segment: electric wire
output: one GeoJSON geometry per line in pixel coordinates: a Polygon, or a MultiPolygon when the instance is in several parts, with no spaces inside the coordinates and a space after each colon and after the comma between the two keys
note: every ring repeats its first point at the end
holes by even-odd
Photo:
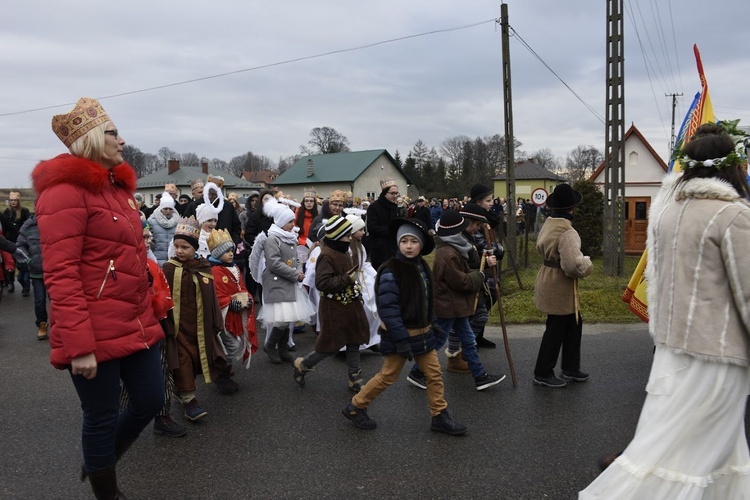
{"type": "Polygon", "coordinates": [[[525,48],[549,71],[585,106],[601,123],[607,125],[604,119],[596,110],[596,109],[587,103],[563,80],[519,34],[512,26],[509,26],[510,35],[518,39],[521,44],[525,48]]]}
{"type": "MultiPolygon", "coordinates": [[[[440,29],[389,39],[348,48],[334,50],[323,53],[295,58],[237,70],[201,77],[119,93],[97,97],[98,100],[102,100],[142,93],[204,81],[274,67],[350,52],[372,48],[378,46],[431,35],[467,29],[490,23],[496,23],[496,18],[449,28],[440,29]]],[[[74,105],[74,103],[59,104],[12,112],[0,113],[0,117],[19,115],[46,110],[74,105]]]]}

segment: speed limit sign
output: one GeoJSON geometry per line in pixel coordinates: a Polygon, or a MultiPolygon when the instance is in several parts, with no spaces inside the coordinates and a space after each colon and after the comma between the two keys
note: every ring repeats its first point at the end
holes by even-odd
{"type": "Polygon", "coordinates": [[[532,192],[531,197],[532,202],[537,206],[541,206],[545,205],[548,195],[547,191],[543,188],[537,188],[532,192]]]}

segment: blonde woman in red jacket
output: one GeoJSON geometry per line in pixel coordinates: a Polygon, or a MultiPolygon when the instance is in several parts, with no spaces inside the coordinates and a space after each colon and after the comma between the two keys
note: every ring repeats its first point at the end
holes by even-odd
{"type": "Polygon", "coordinates": [[[162,371],[158,348],[153,348],[164,336],[153,309],[149,287],[146,251],[138,209],[132,194],[136,187],[136,175],[132,168],[123,162],[122,149],[125,143],[113,122],[95,99],[81,98],[71,112],[53,117],[52,130],[71,152],[37,164],[32,176],[35,190],[39,195],[36,206],[44,266],[45,284],[50,297],[50,330],[51,362],[56,368],[69,370],[83,410],[82,443],[84,466],[82,478],[87,475],[97,499],[112,499],[121,497],[116,480],[116,462],[158,412],[164,403],[162,371]],[[121,413],[118,408],[121,381],[130,395],[130,405],[121,413]]]}

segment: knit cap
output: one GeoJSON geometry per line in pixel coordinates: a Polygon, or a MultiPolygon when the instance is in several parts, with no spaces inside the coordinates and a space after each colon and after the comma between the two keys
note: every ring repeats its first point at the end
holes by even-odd
{"type": "Polygon", "coordinates": [[[284,226],[295,219],[294,212],[287,206],[285,204],[279,203],[275,209],[273,214],[274,224],[280,228],[284,226]]]}
{"type": "Polygon", "coordinates": [[[403,224],[398,228],[397,233],[397,243],[399,243],[403,237],[408,236],[412,236],[417,239],[422,247],[424,247],[425,241],[423,233],[421,232],[419,228],[412,224],[403,224]]]}
{"type": "Polygon", "coordinates": [[[219,211],[210,203],[205,203],[205,202],[196,208],[196,217],[198,221],[201,225],[209,220],[214,219],[218,219],[219,211]]]}
{"type": "Polygon", "coordinates": [[[235,245],[228,231],[224,230],[219,230],[213,229],[207,239],[207,244],[213,258],[219,260],[222,255],[228,251],[234,249],[235,245]]]}
{"type": "Polygon", "coordinates": [[[351,233],[352,231],[352,224],[346,217],[338,216],[339,215],[329,218],[325,225],[325,238],[331,240],[338,240],[342,237],[351,233]]]}
{"type": "Polygon", "coordinates": [[[170,208],[175,209],[175,201],[169,193],[165,191],[162,195],[159,203],[158,210],[165,208],[170,208]]]}
{"type": "Polygon", "coordinates": [[[360,216],[352,214],[347,214],[346,219],[351,223],[352,227],[351,233],[355,233],[363,229],[367,226],[364,221],[360,216]]]}

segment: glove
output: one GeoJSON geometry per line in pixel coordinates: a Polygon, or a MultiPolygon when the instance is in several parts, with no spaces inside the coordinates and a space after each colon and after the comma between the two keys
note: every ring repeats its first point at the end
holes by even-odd
{"type": "Polygon", "coordinates": [[[13,255],[14,258],[17,262],[26,263],[30,262],[31,258],[20,248],[17,248],[13,255]]]}
{"type": "Polygon", "coordinates": [[[408,361],[413,361],[413,354],[408,340],[403,340],[396,343],[396,349],[398,355],[404,358],[408,361]]]}
{"type": "Polygon", "coordinates": [[[495,257],[499,260],[503,259],[504,253],[504,249],[502,245],[498,242],[497,242],[493,244],[494,253],[495,257]]]}
{"type": "Polygon", "coordinates": [[[241,302],[237,300],[233,299],[231,299],[229,305],[229,310],[236,312],[241,312],[242,308],[243,308],[241,302]]]}

